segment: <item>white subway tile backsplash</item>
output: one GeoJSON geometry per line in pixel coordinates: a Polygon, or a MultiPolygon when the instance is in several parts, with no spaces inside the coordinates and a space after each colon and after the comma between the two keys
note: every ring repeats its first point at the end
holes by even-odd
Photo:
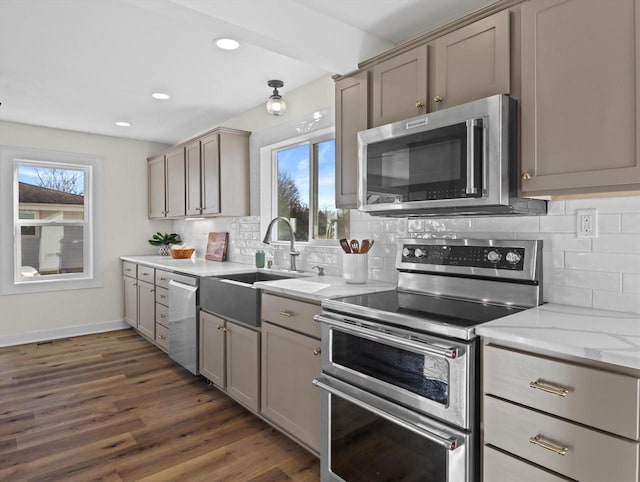
{"type": "Polygon", "coordinates": [[[622,213],[621,216],[621,231],[624,233],[640,233],[640,214],[636,213],[622,213]]]}
{"type": "Polygon", "coordinates": [[[636,293],[640,294],[640,274],[623,273],[623,291],[625,292],[636,293]]]}
{"type": "Polygon", "coordinates": [[[605,234],[593,239],[593,251],[596,252],[623,253],[640,253],[640,234],[619,234],[615,235],[611,234],[605,234]]]}
{"type": "MultiPolygon", "coordinates": [[[[398,240],[410,237],[430,238],[509,239],[542,239],[543,243],[544,301],[640,313],[639,299],[640,289],[640,196],[628,197],[549,201],[547,216],[501,217],[468,217],[407,219],[374,217],[356,210],[351,211],[350,239],[375,239],[375,244],[369,255],[369,279],[397,282],[395,264],[398,240]],[[599,237],[594,238],[577,238],[576,233],[576,209],[597,209],[599,237]]],[[[260,220],[258,216],[174,222],[173,231],[183,233],[184,241],[196,247],[198,257],[205,254],[207,233],[213,231],[228,231],[230,235],[228,260],[253,264],[255,250],[265,250],[267,260],[272,259],[277,266],[287,267],[289,263],[288,244],[265,245],[261,241],[260,220]]],[[[342,275],[342,250],[337,246],[313,246],[297,243],[296,248],[302,252],[297,263],[305,271],[316,265],[324,266],[327,274],[342,275]]]]}
{"type": "Polygon", "coordinates": [[[581,306],[592,306],[592,296],[593,290],[586,288],[579,288],[557,285],[546,285],[544,291],[544,301],[547,302],[581,306]]]}
{"type": "MultiPolygon", "coordinates": [[[[609,310],[640,313],[640,296],[634,293],[613,293],[608,291],[594,290],[593,293],[593,307],[595,308],[609,310]]],[[[638,320],[640,323],[640,314],[638,320]]]]}
{"type": "Polygon", "coordinates": [[[634,273],[640,273],[640,257],[636,254],[599,253],[565,252],[565,264],[568,269],[579,269],[611,272],[634,273]]]}
{"type": "Polygon", "coordinates": [[[568,233],[576,232],[576,215],[558,215],[556,216],[552,216],[540,217],[540,231],[543,232],[568,233]]]}

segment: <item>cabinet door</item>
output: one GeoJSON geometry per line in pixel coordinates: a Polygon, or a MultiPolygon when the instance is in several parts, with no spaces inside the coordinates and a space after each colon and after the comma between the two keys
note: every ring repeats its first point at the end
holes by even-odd
{"type": "Polygon", "coordinates": [[[312,385],[312,380],[321,375],[320,340],[313,338],[267,323],[262,323],[262,367],[261,412],[268,419],[299,439],[312,449],[318,452],[320,448],[320,394],[318,389],[312,385]]]}
{"type": "Polygon", "coordinates": [[[640,0],[618,0],[611,2],[596,0],[533,0],[523,4],[521,12],[522,40],[522,97],[521,101],[522,191],[526,194],[571,194],[604,191],[622,191],[640,188],[640,171],[638,141],[640,110],[640,82],[638,72],[640,49],[640,0]]]}
{"type": "Polygon", "coordinates": [[[227,357],[226,373],[227,377],[227,393],[247,407],[257,411],[259,407],[259,359],[260,341],[258,332],[227,321],[226,341],[227,357]]]}
{"type": "Polygon", "coordinates": [[[166,216],[165,193],[166,189],[165,180],[165,157],[162,155],[148,159],[148,214],[149,218],[163,218],[166,216]]]}
{"type": "Polygon", "coordinates": [[[336,208],[357,208],[358,169],[357,133],[368,128],[368,72],[364,71],[335,83],[336,135],[336,208]]]}
{"type": "Polygon", "coordinates": [[[201,214],[201,167],[200,144],[198,140],[186,146],[185,150],[186,154],[186,215],[197,215],[201,214]]]}
{"type": "Polygon", "coordinates": [[[154,285],[146,282],[138,281],[138,331],[152,340],[155,338],[155,289],[154,285]]]}
{"type": "Polygon", "coordinates": [[[212,382],[222,388],[225,388],[225,320],[200,310],[199,329],[200,327],[199,356],[200,373],[212,382]]]}
{"type": "Polygon", "coordinates": [[[137,287],[137,283],[136,279],[127,276],[123,276],[124,309],[123,320],[134,328],[138,328],[138,312],[137,308],[138,304],[137,287]]]}
{"type": "Polygon", "coordinates": [[[248,216],[250,200],[249,177],[249,133],[245,131],[240,131],[221,129],[219,134],[220,144],[219,148],[220,156],[220,212],[226,216],[248,216]]]}
{"type": "Polygon", "coordinates": [[[167,217],[177,217],[184,216],[186,211],[185,194],[185,150],[181,147],[168,152],[166,156],[166,193],[167,217]]]}
{"type": "Polygon", "coordinates": [[[434,40],[435,59],[433,76],[434,80],[431,103],[431,110],[449,107],[497,94],[510,94],[510,44],[509,11],[505,10],[434,40]]]}
{"type": "Polygon", "coordinates": [[[423,45],[378,64],[374,66],[372,71],[373,83],[373,92],[372,125],[377,126],[402,120],[425,113],[425,106],[427,102],[428,88],[427,73],[427,46],[423,45]]]}
{"type": "MultiPolygon", "coordinates": [[[[214,133],[201,139],[201,192],[202,202],[201,206],[203,209],[202,214],[218,214],[221,212],[220,207],[220,162],[219,139],[218,133],[214,133]]],[[[229,183],[233,183],[232,179],[229,183]]]]}

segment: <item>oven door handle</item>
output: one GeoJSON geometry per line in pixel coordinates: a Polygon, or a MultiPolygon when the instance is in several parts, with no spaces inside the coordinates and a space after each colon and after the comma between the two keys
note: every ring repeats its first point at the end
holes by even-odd
{"type": "Polygon", "coordinates": [[[453,359],[458,358],[460,354],[458,348],[452,347],[441,347],[424,343],[417,343],[411,340],[398,337],[381,332],[373,332],[364,328],[342,322],[320,315],[316,315],[313,320],[329,325],[347,332],[350,332],[367,339],[374,341],[384,340],[397,346],[412,348],[422,353],[426,353],[431,355],[453,359]]]}
{"type": "Polygon", "coordinates": [[[419,427],[381,409],[369,404],[330,385],[330,381],[323,378],[314,379],[312,383],[316,386],[357,406],[415,433],[429,440],[450,451],[455,450],[463,445],[458,437],[452,435],[445,437],[433,432],[422,426],[419,427]]]}

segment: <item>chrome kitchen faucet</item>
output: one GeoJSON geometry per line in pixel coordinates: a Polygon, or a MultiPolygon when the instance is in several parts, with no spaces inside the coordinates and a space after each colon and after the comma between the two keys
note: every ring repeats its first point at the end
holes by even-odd
{"type": "Polygon", "coordinates": [[[270,221],[265,235],[263,241],[266,244],[270,244],[271,231],[274,224],[278,221],[283,221],[287,224],[290,234],[290,271],[297,271],[296,264],[296,257],[301,254],[295,250],[294,245],[294,233],[291,224],[287,218],[283,217],[276,217],[270,221]]]}

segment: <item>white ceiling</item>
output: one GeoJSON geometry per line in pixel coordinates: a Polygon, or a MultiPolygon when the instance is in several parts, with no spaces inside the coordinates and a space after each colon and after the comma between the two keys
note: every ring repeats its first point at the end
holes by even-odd
{"type": "Polygon", "coordinates": [[[491,0],[0,0],[0,120],[9,121],[169,143],[175,143],[215,126],[266,101],[271,92],[266,84],[269,79],[282,79],[285,85],[281,92],[286,99],[287,92],[321,77],[355,70],[358,63],[410,38],[495,1],[491,0]],[[227,35],[242,43],[237,51],[222,51],[213,46],[212,40],[227,35]],[[171,94],[171,100],[157,102],[149,94],[159,91],[171,94]],[[129,121],[133,126],[125,128],[115,126],[115,121],[129,121]]]}

